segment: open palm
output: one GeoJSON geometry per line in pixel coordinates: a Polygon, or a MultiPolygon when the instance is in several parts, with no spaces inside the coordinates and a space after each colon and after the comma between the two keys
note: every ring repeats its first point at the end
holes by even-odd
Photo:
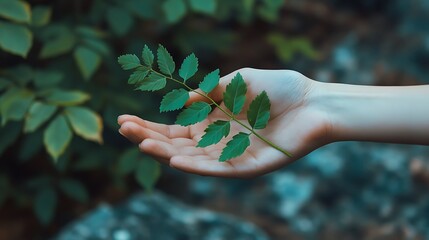
{"type": "MultiPolygon", "coordinates": [[[[215,109],[206,120],[200,123],[186,127],[175,125],[167,125],[150,122],[131,115],[123,115],[119,117],[118,122],[121,126],[119,132],[132,141],[139,144],[140,149],[144,152],[152,155],[160,161],[178,169],[195,174],[226,177],[249,177],[261,175],[279,168],[305,155],[315,149],[327,143],[329,129],[326,114],[313,107],[311,96],[315,82],[296,72],[285,70],[259,70],[246,68],[238,70],[243,77],[247,85],[246,103],[242,112],[236,117],[243,122],[247,122],[246,112],[249,104],[262,90],[266,91],[271,101],[271,117],[267,127],[258,133],[287,151],[292,153],[293,157],[289,158],[281,152],[273,148],[253,135],[251,135],[251,144],[243,155],[225,162],[218,161],[220,155],[227,142],[238,132],[249,132],[241,126],[235,122],[231,122],[231,132],[228,138],[223,139],[217,144],[202,148],[195,147],[203,135],[206,127],[217,120],[230,120],[220,109],[215,109]]],[[[236,74],[236,71],[222,78],[219,85],[210,95],[215,101],[220,102],[222,107],[226,109],[221,99],[226,86],[236,74]]],[[[192,93],[188,103],[205,100],[196,94],[192,93]]]]}

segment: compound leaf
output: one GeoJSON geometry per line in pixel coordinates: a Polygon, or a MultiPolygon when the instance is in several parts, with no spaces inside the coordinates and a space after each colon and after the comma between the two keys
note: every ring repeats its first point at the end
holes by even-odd
{"type": "Polygon", "coordinates": [[[220,79],[219,74],[219,69],[216,69],[205,76],[203,80],[199,85],[199,88],[203,91],[208,94],[209,93],[218,85],[220,79]]]}
{"type": "Polygon", "coordinates": [[[241,111],[244,105],[246,97],[247,87],[240,73],[237,73],[235,77],[232,79],[231,83],[227,85],[226,90],[224,93],[224,102],[227,108],[235,115],[239,114],[241,111]]]}
{"type": "Polygon", "coordinates": [[[175,63],[172,57],[165,47],[160,44],[157,51],[157,60],[160,71],[163,73],[171,76],[173,73],[175,69],[175,63]]]}
{"type": "Polygon", "coordinates": [[[189,78],[190,78],[195,75],[195,74],[198,70],[198,59],[193,52],[192,54],[191,54],[185,58],[179,70],[179,76],[183,78],[185,83],[189,78]]]}
{"type": "Polygon", "coordinates": [[[124,70],[128,70],[136,68],[140,66],[140,61],[138,57],[134,54],[126,54],[118,57],[118,62],[124,70]]]}
{"type": "Polygon", "coordinates": [[[213,144],[217,144],[222,138],[227,136],[229,134],[230,130],[230,122],[228,121],[218,120],[211,124],[205,129],[205,133],[202,137],[200,141],[198,142],[197,147],[206,147],[213,144]]]}
{"type": "Polygon", "coordinates": [[[223,162],[229,160],[229,159],[237,157],[243,154],[246,149],[250,144],[249,134],[241,132],[236,135],[228,142],[226,146],[223,150],[219,159],[219,161],[223,162]]]}
{"type": "Polygon", "coordinates": [[[145,80],[140,83],[136,89],[136,90],[147,91],[156,91],[162,89],[166,86],[166,78],[163,76],[159,74],[152,72],[145,80]]]}
{"type": "Polygon", "coordinates": [[[187,108],[182,111],[178,116],[176,122],[176,124],[183,125],[181,126],[186,126],[194,124],[202,121],[207,118],[207,117],[211,110],[211,106],[208,104],[204,102],[195,102],[187,108]]]}
{"type": "Polygon", "coordinates": [[[270,109],[271,105],[267,93],[264,91],[258,95],[251,103],[247,112],[247,115],[248,121],[252,129],[261,129],[265,128],[268,123],[268,121],[270,117],[270,109]]]}
{"type": "Polygon", "coordinates": [[[164,96],[161,102],[160,108],[160,112],[163,112],[177,110],[183,107],[188,99],[189,99],[189,94],[186,90],[182,89],[175,89],[168,93],[164,96]]]}

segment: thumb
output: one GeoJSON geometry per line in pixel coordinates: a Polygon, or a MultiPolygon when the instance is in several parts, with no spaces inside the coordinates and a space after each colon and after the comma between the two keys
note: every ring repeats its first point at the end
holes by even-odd
{"type": "MultiPolygon", "coordinates": [[[[226,86],[231,82],[232,78],[236,75],[237,71],[234,72],[229,74],[221,78],[220,77],[219,83],[208,95],[208,96],[216,102],[219,102],[223,100],[223,94],[226,90],[226,86]]],[[[210,103],[210,100],[203,96],[207,94],[199,88],[194,91],[190,92],[190,97],[186,103],[185,105],[188,106],[193,103],[196,102],[201,101],[205,102],[210,103]]]]}

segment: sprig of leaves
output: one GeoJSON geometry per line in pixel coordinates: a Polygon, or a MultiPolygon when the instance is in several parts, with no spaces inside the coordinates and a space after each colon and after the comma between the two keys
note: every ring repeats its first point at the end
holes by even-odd
{"type": "Polygon", "coordinates": [[[231,128],[230,122],[234,121],[249,131],[247,132],[240,132],[232,137],[227,143],[220,156],[219,161],[224,161],[241,156],[250,145],[250,135],[254,135],[271,146],[289,156],[292,155],[276,145],[254,131],[266,128],[270,117],[270,109],[271,105],[267,93],[263,90],[250,104],[247,113],[248,125],[237,119],[237,117],[242,111],[246,101],[247,85],[239,72],[226,87],[223,97],[224,103],[227,109],[223,108],[211,98],[207,95],[216,88],[220,81],[219,69],[214,70],[205,76],[198,86],[203,92],[197,91],[185,83],[194,76],[198,70],[198,58],[193,53],[186,57],[179,68],[178,73],[180,80],[173,77],[176,68],[176,64],[171,55],[164,46],[159,45],[157,51],[157,63],[159,70],[153,68],[155,57],[153,53],[147,45],[145,45],[141,55],[143,65],[136,54],[126,54],[118,57],[118,62],[124,70],[134,70],[128,79],[128,83],[134,85],[136,90],[149,91],[156,91],[164,88],[169,80],[180,84],[183,88],[175,89],[165,95],[161,101],[160,112],[172,111],[182,109],[189,98],[189,92],[192,91],[204,97],[209,103],[201,101],[195,102],[186,108],[177,116],[176,123],[183,126],[187,126],[198,123],[206,119],[212,110],[212,106],[221,110],[228,117],[229,121],[218,120],[208,125],[203,136],[196,147],[206,147],[218,143],[224,138],[229,136],[231,128]]]}

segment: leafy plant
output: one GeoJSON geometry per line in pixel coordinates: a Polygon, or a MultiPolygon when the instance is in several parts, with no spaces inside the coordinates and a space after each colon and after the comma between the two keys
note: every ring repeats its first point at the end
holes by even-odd
{"type": "Polygon", "coordinates": [[[198,101],[193,103],[182,111],[177,117],[176,124],[187,126],[200,122],[207,118],[213,106],[219,109],[228,117],[229,121],[218,120],[211,124],[205,129],[205,133],[197,145],[197,147],[205,147],[216,144],[229,135],[231,126],[230,121],[234,121],[249,132],[240,132],[232,137],[232,139],[227,143],[220,156],[219,161],[225,161],[242,155],[246,149],[250,146],[250,135],[254,135],[264,142],[288,156],[292,155],[254,131],[263,129],[267,126],[270,116],[270,110],[271,104],[267,94],[264,90],[252,101],[247,112],[248,125],[235,117],[242,112],[246,100],[247,86],[239,72],[227,86],[223,94],[226,110],[210,97],[209,93],[219,84],[219,68],[206,75],[199,85],[202,92],[192,88],[186,82],[198,72],[198,60],[194,53],[191,54],[184,59],[178,72],[179,76],[182,80],[173,77],[176,67],[176,65],[172,57],[165,47],[160,44],[157,50],[157,60],[159,71],[153,68],[154,55],[147,45],[145,45],[142,54],[143,65],[135,54],[128,54],[118,57],[118,61],[124,70],[134,70],[128,79],[128,83],[135,85],[137,90],[148,91],[156,91],[164,88],[168,80],[179,84],[182,88],[172,90],[163,97],[160,107],[160,112],[174,111],[184,107],[189,98],[189,91],[194,92],[205,98],[208,102],[198,101]]]}

